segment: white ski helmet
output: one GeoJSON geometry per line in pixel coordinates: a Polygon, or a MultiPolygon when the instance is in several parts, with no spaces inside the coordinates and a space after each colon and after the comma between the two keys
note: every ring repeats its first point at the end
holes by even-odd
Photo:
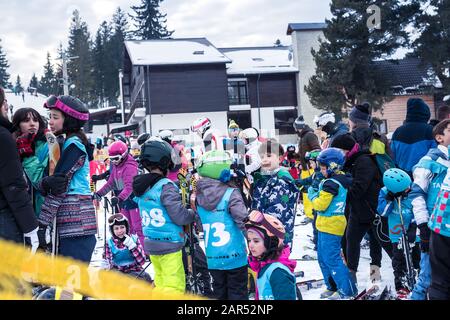
{"type": "Polygon", "coordinates": [[[196,133],[200,136],[202,137],[205,132],[211,127],[211,121],[209,118],[203,117],[194,121],[190,129],[191,129],[192,132],[196,133]]]}
{"type": "Polygon", "coordinates": [[[160,134],[158,134],[161,139],[169,143],[171,143],[173,139],[174,135],[172,131],[170,130],[163,130],[158,133],[160,134]]]}
{"type": "Polygon", "coordinates": [[[316,123],[317,127],[322,127],[326,125],[329,122],[335,123],[335,114],[332,112],[325,112],[318,116],[315,116],[314,121],[316,123]]]}
{"type": "Polygon", "coordinates": [[[259,133],[256,129],[252,127],[253,128],[248,128],[244,130],[240,133],[239,137],[244,140],[245,144],[246,145],[247,145],[255,141],[259,137],[259,133]]]}

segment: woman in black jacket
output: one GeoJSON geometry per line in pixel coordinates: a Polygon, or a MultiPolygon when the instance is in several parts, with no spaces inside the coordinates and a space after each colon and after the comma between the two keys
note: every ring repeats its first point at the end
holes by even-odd
{"type": "Polygon", "coordinates": [[[387,219],[377,216],[378,195],[382,185],[382,177],[374,158],[372,154],[366,149],[362,150],[351,134],[345,134],[337,137],[330,146],[342,149],[346,154],[346,161],[344,166],[344,170],[352,175],[353,180],[347,194],[347,205],[349,209],[347,229],[345,237],[347,241],[343,247],[348,267],[355,276],[356,274],[359,262],[360,252],[360,244],[365,234],[368,233],[370,240],[371,272],[372,281],[379,277],[379,268],[381,267],[382,251],[382,247],[391,258],[392,256],[392,246],[388,238],[382,235],[388,235],[387,219]],[[376,277],[372,277],[372,272],[376,273],[376,277]]]}
{"type": "Polygon", "coordinates": [[[12,136],[13,126],[8,119],[8,110],[3,89],[0,86],[0,144],[2,151],[0,155],[0,238],[20,243],[24,243],[24,238],[28,238],[34,252],[39,245],[38,234],[38,223],[27,190],[27,186],[16,147],[16,143],[12,136]]]}

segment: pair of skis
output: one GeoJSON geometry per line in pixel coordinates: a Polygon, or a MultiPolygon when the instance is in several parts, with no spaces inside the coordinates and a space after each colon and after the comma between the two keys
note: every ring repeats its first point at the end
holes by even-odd
{"type": "MultiPolygon", "coordinates": [[[[198,285],[198,280],[197,273],[194,261],[194,253],[195,249],[194,236],[195,238],[193,222],[185,227],[185,232],[188,236],[189,245],[185,247],[186,256],[187,260],[187,265],[188,273],[186,281],[187,286],[187,290],[195,294],[200,294],[200,289],[198,285]]],[[[177,176],[180,186],[182,202],[185,207],[195,209],[195,195],[196,181],[193,174],[191,172],[191,178],[188,180],[187,170],[180,170],[177,176]]]]}

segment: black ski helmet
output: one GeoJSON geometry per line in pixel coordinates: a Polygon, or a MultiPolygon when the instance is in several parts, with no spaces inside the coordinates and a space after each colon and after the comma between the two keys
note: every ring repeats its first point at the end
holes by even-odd
{"type": "Polygon", "coordinates": [[[143,133],[139,135],[137,139],[137,143],[141,146],[151,137],[151,134],[149,133],[143,133]]]}
{"type": "Polygon", "coordinates": [[[72,132],[80,130],[89,119],[89,110],[85,104],[80,100],[72,96],[50,96],[44,104],[44,107],[48,109],[57,109],[62,112],[65,116],[63,126],[63,132],[72,132]]]}
{"type": "Polygon", "coordinates": [[[174,150],[170,144],[158,138],[152,137],[145,142],[141,147],[141,154],[139,158],[139,161],[145,168],[154,166],[160,168],[165,174],[169,170],[173,169],[174,165],[174,150]]]}

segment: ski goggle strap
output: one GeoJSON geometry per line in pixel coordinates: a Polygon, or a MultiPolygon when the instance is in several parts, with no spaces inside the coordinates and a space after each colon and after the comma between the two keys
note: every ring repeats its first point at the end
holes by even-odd
{"type": "Polygon", "coordinates": [[[259,211],[252,211],[255,212],[255,213],[252,218],[253,219],[249,219],[249,223],[258,226],[262,226],[264,227],[270,232],[277,237],[281,239],[285,239],[285,234],[280,231],[277,229],[265,219],[264,214],[259,211]]]}
{"type": "Polygon", "coordinates": [[[126,221],[126,219],[124,215],[120,214],[115,214],[108,218],[108,222],[109,226],[113,226],[116,222],[122,222],[126,221]]]}
{"type": "Polygon", "coordinates": [[[55,96],[50,96],[44,104],[44,107],[50,109],[54,108],[59,110],[68,115],[79,120],[83,120],[85,121],[89,120],[89,113],[82,113],[77,111],[63,103],[62,101],[55,96]]]}

